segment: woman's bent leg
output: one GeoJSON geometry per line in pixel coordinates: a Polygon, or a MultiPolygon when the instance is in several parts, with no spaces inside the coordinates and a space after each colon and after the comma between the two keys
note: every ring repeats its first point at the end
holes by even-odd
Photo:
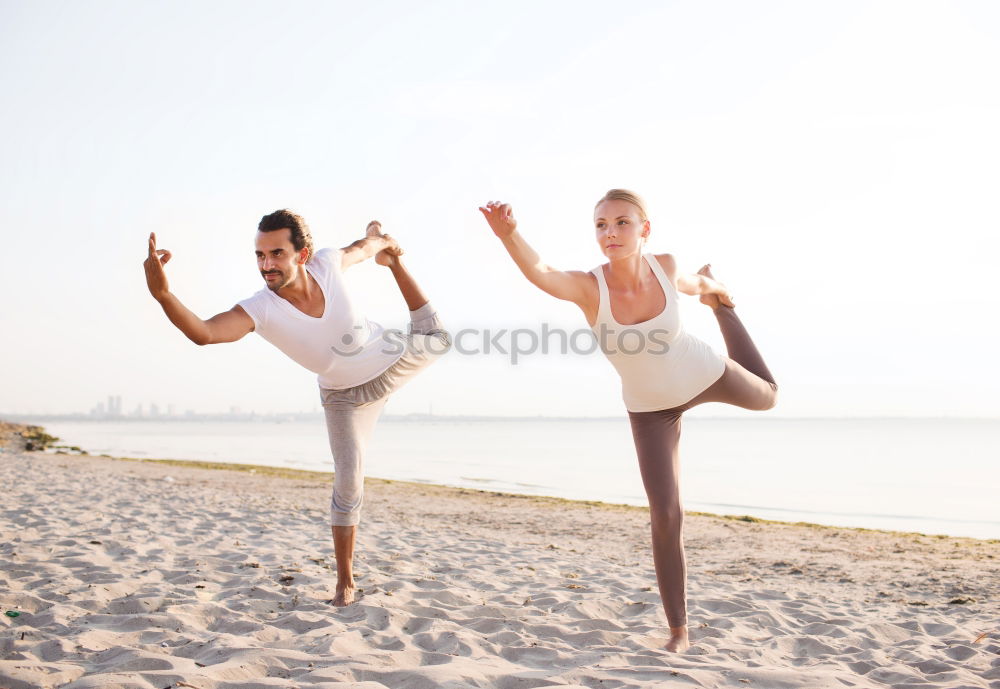
{"type": "Polygon", "coordinates": [[[675,409],[686,410],[704,402],[721,402],[753,410],[765,410],[773,408],[777,401],[778,386],[751,338],[732,307],[720,306],[714,310],[729,355],[725,360],[725,371],[719,379],[696,397],[675,409]]]}
{"type": "Polygon", "coordinates": [[[677,628],[687,624],[686,606],[686,563],[682,538],[683,514],[679,492],[679,459],[678,450],[681,428],[681,413],[671,410],[649,412],[628,412],[639,463],[640,471],[649,502],[654,562],[658,586],[670,627],[677,628]]]}
{"type": "Polygon", "coordinates": [[[759,352],[733,308],[721,305],[713,311],[717,320],[730,357],[752,373],[776,387],[775,381],[759,352]]]}

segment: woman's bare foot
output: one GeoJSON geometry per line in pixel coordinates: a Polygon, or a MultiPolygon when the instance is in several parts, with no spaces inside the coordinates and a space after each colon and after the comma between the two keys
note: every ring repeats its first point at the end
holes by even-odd
{"type": "MultiPolygon", "coordinates": [[[[729,303],[724,303],[718,294],[702,294],[700,297],[700,302],[709,306],[714,310],[718,309],[721,306],[734,306],[729,296],[729,303]]],[[[706,264],[696,273],[717,281],[711,271],[711,264],[706,264]]]]}
{"type": "Polygon", "coordinates": [[[376,220],[372,220],[366,228],[366,237],[381,237],[382,235],[380,222],[376,220]]]}
{"type": "MultiPolygon", "coordinates": [[[[714,310],[719,307],[721,303],[717,294],[702,294],[700,297],[700,302],[709,306],[714,310]]],[[[710,267],[710,264],[707,264],[697,271],[697,274],[708,277],[714,280],[710,267]]]]}
{"type": "Polygon", "coordinates": [[[345,607],[351,605],[355,600],[355,589],[352,587],[348,588],[338,588],[334,598],[330,601],[333,606],[338,607],[345,607]]]}
{"type": "Polygon", "coordinates": [[[681,627],[670,627],[670,637],[664,649],[670,652],[682,653],[690,647],[687,626],[681,627]]]}

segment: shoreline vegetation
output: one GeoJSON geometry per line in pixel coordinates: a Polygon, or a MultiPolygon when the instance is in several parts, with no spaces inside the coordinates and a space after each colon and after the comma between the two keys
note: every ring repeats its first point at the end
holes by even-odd
{"type": "MultiPolygon", "coordinates": [[[[374,477],[365,477],[365,486],[398,484],[437,490],[449,495],[493,495],[536,505],[555,507],[575,505],[617,510],[647,512],[649,507],[591,500],[578,500],[548,496],[530,495],[500,491],[490,491],[420,482],[412,482],[374,477]]],[[[259,476],[316,481],[329,485],[334,477],[332,472],[237,463],[179,459],[153,459],[115,456],[103,454],[94,456],[118,461],[148,463],[214,470],[241,472],[259,476]]],[[[0,419],[0,447],[9,451],[51,451],[59,455],[92,455],[80,447],[55,444],[60,438],[48,434],[43,426],[13,423],[0,419]]],[[[685,510],[685,515],[748,523],[806,527],[821,530],[841,530],[880,533],[940,539],[958,539],[1000,544],[1000,539],[985,539],[918,532],[831,525],[802,521],[790,521],[766,519],[748,515],[728,515],[706,512],[685,510]]]]}
{"type": "MultiPolygon", "coordinates": [[[[0,449],[9,452],[21,452],[44,451],[50,447],[64,448],[66,446],[56,446],[53,444],[61,439],[48,434],[43,426],[31,425],[10,422],[0,419],[0,449]]],[[[65,448],[78,453],[85,454],[82,449],[75,447],[65,448]]]]}

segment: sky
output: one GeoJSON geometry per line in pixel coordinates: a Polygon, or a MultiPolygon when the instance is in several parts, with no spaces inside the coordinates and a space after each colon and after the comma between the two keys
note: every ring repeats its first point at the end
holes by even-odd
{"type": "MultiPolygon", "coordinates": [[[[711,263],[782,389],[773,416],[1000,416],[1000,368],[991,362],[998,333],[993,265],[998,249],[1000,169],[1000,5],[989,2],[584,2],[366,2],[1,2],[0,9],[0,211],[7,285],[0,302],[0,413],[84,413],[111,394],[121,395],[126,412],[140,404],[200,411],[310,412],[320,408],[315,377],[253,334],[234,344],[197,347],[172,327],[146,289],[142,267],[149,231],[174,255],[167,269],[173,293],[205,319],[262,288],[252,249],[259,217],[284,206],[306,217],[318,247],[348,245],[376,217],[406,250],[409,266],[449,328],[587,328],[578,307],[551,298],[526,282],[476,210],[487,200],[510,201],[525,239],[557,268],[589,270],[603,262],[592,228],[592,206],[611,187],[633,188],[647,199],[652,224],[649,251],[674,254],[685,273],[711,263]]],[[[394,396],[386,412],[523,416],[614,416],[624,414],[617,374],[599,352],[592,355],[532,355],[514,365],[502,355],[447,355],[394,396]]],[[[386,269],[368,262],[347,273],[357,303],[386,328],[405,325],[406,308],[386,269]]],[[[724,355],[725,347],[711,312],[693,297],[681,296],[684,328],[724,355]]],[[[740,417],[755,413],[711,403],[688,414],[740,417]]]]}

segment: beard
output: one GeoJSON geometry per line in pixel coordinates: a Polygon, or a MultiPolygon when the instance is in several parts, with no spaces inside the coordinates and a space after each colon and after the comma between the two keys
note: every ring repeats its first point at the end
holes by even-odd
{"type": "Polygon", "coordinates": [[[271,291],[276,292],[288,284],[291,281],[280,271],[270,271],[269,273],[261,272],[261,273],[265,280],[265,284],[271,291]],[[272,281],[268,281],[266,276],[270,274],[277,277],[272,281]]]}

